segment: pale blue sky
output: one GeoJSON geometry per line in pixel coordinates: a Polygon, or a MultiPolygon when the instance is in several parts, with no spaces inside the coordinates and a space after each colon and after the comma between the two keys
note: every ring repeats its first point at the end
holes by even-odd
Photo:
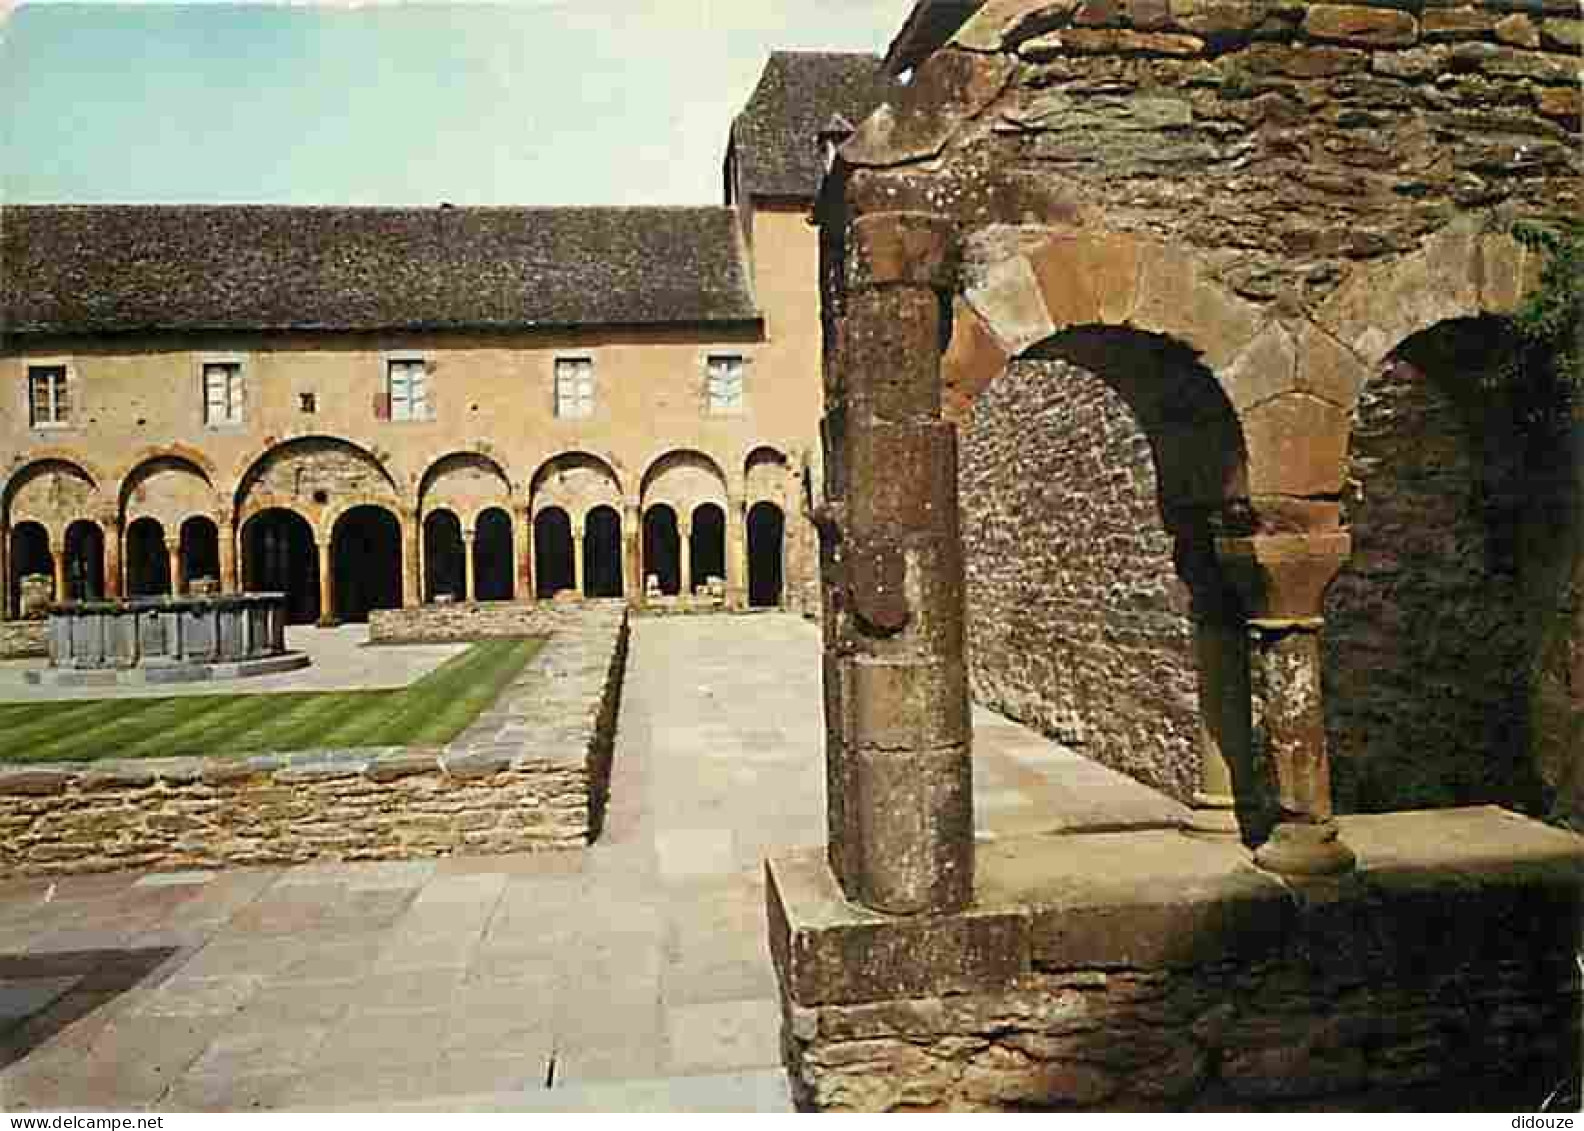
{"type": "Polygon", "coordinates": [[[912,6],[911,0],[520,0],[497,4],[184,5],[28,3],[14,9],[0,34],[0,194],[7,202],[254,202],[308,204],[655,204],[717,202],[727,129],[772,49],[882,51],[912,6]]]}

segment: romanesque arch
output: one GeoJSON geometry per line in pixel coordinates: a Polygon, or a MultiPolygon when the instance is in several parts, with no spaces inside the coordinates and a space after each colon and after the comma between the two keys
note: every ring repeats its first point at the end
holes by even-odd
{"type": "Polygon", "coordinates": [[[143,517],[154,518],[170,531],[176,531],[190,518],[197,515],[211,515],[224,504],[217,500],[211,475],[203,465],[182,454],[164,452],[149,457],[131,467],[121,479],[117,503],[124,525],[143,517]]]}
{"type": "Polygon", "coordinates": [[[13,527],[24,522],[36,522],[47,531],[51,539],[58,543],[70,521],[93,514],[99,498],[96,480],[81,462],[61,456],[46,456],[34,459],[16,469],[6,481],[3,497],[6,522],[13,527]]]}
{"type": "Polygon", "coordinates": [[[683,515],[690,515],[700,504],[711,503],[724,507],[727,500],[727,479],[719,464],[711,457],[699,451],[685,449],[664,453],[652,462],[642,478],[640,497],[645,508],[658,503],[670,505],[683,515]]]}
{"type": "Polygon", "coordinates": [[[787,495],[789,464],[786,455],[778,449],[767,445],[761,445],[752,449],[744,461],[744,499],[749,504],[762,500],[784,504],[787,495]]]}
{"type": "Polygon", "coordinates": [[[238,479],[235,500],[240,522],[263,510],[278,507],[293,510],[308,518],[319,538],[328,537],[329,531],[323,528],[324,520],[331,511],[363,503],[399,507],[401,491],[384,462],[372,451],[346,439],[319,435],[298,437],[275,444],[252,459],[238,479]]]}
{"type": "Polygon", "coordinates": [[[623,485],[619,474],[612,464],[600,456],[588,452],[575,451],[558,454],[544,462],[533,476],[530,489],[532,509],[536,514],[541,508],[556,507],[565,511],[574,522],[580,522],[589,511],[598,506],[622,507],[624,498],[623,485]]]}
{"type": "Polygon", "coordinates": [[[430,465],[421,478],[419,488],[419,508],[445,507],[459,515],[468,529],[472,529],[479,514],[489,507],[500,507],[510,512],[513,491],[510,478],[504,467],[491,456],[476,452],[455,452],[442,457],[430,465]]]}

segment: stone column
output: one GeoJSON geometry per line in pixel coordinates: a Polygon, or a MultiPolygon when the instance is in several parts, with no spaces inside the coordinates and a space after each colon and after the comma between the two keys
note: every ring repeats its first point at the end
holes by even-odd
{"type": "Polygon", "coordinates": [[[641,513],[636,504],[629,504],[624,508],[623,527],[623,540],[624,585],[629,607],[637,608],[643,606],[645,582],[642,557],[642,532],[641,513]]]}
{"type": "Polygon", "coordinates": [[[679,550],[679,572],[680,582],[679,597],[686,599],[691,597],[692,591],[691,561],[692,553],[692,531],[690,521],[685,521],[679,516],[677,525],[679,550]]]}
{"type": "Polygon", "coordinates": [[[1254,785],[1249,744],[1249,695],[1246,633],[1235,593],[1220,568],[1211,539],[1202,526],[1177,533],[1174,557],[1178,572],[1190,589],[1198,692],[1199,726],[1197,745],[1201,768],[1199,788],[1195,791],[1185,831],[1195,835],[1228,839],[1243,836],[1257,815],[1258,791],[1254,785]]]}
{"type": "Polygon", "coordinates": [[[233,595],[239,592],[237,540],[228,518],[217,518],[219,567],[221,592],[227,595],[233,595]]]}
{"type": "Polygon", "coordinates": [[[519,582],[521,589],[520,599],[531,603],[537,600],[533,552],[534,542],[534,528],[531,509],[525,509],[522,534],[518,542],[519,564],[519,582]]]}
{"type": "Polygon", "coordinates": [[[104,569],[105,597],[111,600],[121,599],[125,591],[123,569],[123,554],[122,550],[123,536],[122,526],[118,520],[112,519],[103,523],[105,556],[104,569]]]}
{"type": "Polygon", "coordinates": [[[462,535],[464,563],[464,601],[468,603],[476,602],[475,530],[463,530],[462,535]]]}
{"type": "Polygon", "coordinates": [[[578,597],[582,599],[586,594],[585,582],[586,574],[586,552],[584,536],[584,529],[582,525],[574,525],[571,529],[574,569],[574,589],[578,597]]]}
{"type": "Polygon", "coordinates": [[[68,584],[67,557],[63,546],[51,545],[49,549],[52,562],[54,593],[53,599],[58,603],[69,599],[68,584]]]}
{"type": "Polygon", "coordinates": [[[170,579],[170,593],[172,597],[179,596],[184,592],[186,579],[179,540],[166,539],[165,544],[168,560],[168,567],[170,579]]]}
{"type": "Polygon", "coordinates": [[[403,586],[402,601],[403,608],[413,608],[422,605],[421,541],[421,524],[416,511],[404,511],[400,517],[402,548],[402,582],[403,586]]]}
{"type": "Polygon", "coordinates": [[[726,604],[729,609],[739,610],[747,606],[747,559],[745,502],[740,496],[728,499],[725,522],[726,578],[726,604]]]}
{"type": "Polygon", "coordinates": [[[943,218],[924,213],[881,213],[861,217],[849,226],[843,266],[845,283],[826,335],[834,346],[823,425],[829,502],[821,511],[828,617],[824,633],[831,865],[847,897],[878,911],[895,914],[947,913],[964,908],[972,899],[974,872],[970,715],[964,652],[964,579],[957,490],[957,438],[954,426],[941,418],[940,363],[954,263],[954,232],[943,218]]]}
{"type": "Polygon", "coordinates": [[[0,524],[0,620],[12,620],[15,614],[12,605],[12,596],[13,584],[11,574],[10,552],[11,534],[8,524],[0,524]]]}
{"type": "Polygon", "coordinates": [[[321,610],[318,624],[322,627],[333,627],[336,623],[334,615],[334,594],[331,546],[330,539],[320,541],[316,540],[319,588],[321,610]]]}
{"type": "Polygon", "coordinates": [[[1247,616],[1250,680],[1253,702],[1251,744],[1256,755],[1262,751],[1276,772],[1280,814],[1268,840],[1255,851],[1255,862],[1269,871],[1289,875],[1330,875],[1352,870],[1355,854],[1339,839],[1332,806],[1321,673],[1324,594],[1351,551],[1351,538],[1344,530],[1323,532],[1216,539],[1216,552],[1241,596],[1247,616]]]}

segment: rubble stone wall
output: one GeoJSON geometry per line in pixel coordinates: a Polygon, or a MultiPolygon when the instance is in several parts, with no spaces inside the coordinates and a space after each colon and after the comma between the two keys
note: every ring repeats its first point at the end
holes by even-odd
{"type": "Polygon", "coordinates": [[[578,848],[597,838],[603,820],[627,643],[626,612],[618,604],[560,617],[555,634],[497,701],[456,740],[442,749],[388,748],[20,766],[0,770],[0,875],[284,864],[321,860],[379,860],[578,848]]]}
{"type": "Polygon", "coordinates": [[[1189,798],[1197,782],[1197,675],[1187,589],[1174,573],[1172,539],[1162,523],[1150,444],[1126,404],[1098,377],[1063,362],[1018,360],[980,395],[963,427],[959,477],[967,583],[970,683],[974,698],[1176,798],[1189,798]]]}

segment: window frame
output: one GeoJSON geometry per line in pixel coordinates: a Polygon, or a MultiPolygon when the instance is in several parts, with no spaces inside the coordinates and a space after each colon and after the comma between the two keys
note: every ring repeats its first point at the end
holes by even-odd
{"type": "Polygon", "coordinates": [[[552,360],[552,408],[554,416],[561,420],[588,420],[594,417],[598,401],[597,369],[596,358],[591,354],[558,354],[552,360]],[[562,394],[564,367],[581,366],[581,370],[573,371],[587,387],[575,390],[570,401],[564,401],[562,394]],[[564,411],[568,406],[579,411],[564,411]]]}
{"type": "Polygon", "coordinates": [[[703,407],[705,416],[736,417],[746,415],[748,408],[748,375],[751,363],[749,355],[743,351],[709,350],[703,356],[703,407]],[[736,362],[736,387],[734,396],[730,402],[717,400],[715,392],[716,384],[716,364],[723,362],[736,362]]]}
{"type": "Polygon", "coordinates": [[[199,357],[196,363],[200,400],[200,409],[203,426],[211,431],[244,427],[247,418],[248,386],[248,366],[246,356],[238,354],[206,354],[199,357]],[[230,376],[235,378],[237,386],[233,405],[229,379],[226,395],[227,416],[215,419],[210,413],[209,381],[210,369],[219,367],[232,367],[236,371],[230,376]]]}
{"type": "Polygon", "coordinates": [[[38,358],[25,361],[22,393],[25,417],[31,431],[57,431],[73,428],[78,390],[74,363],[69,358],[38,358]],[[35,412],[37,404],[34,395],[35,374],[47,371],[59,371],[62,396],[57,400],[51,384],[50,413],[48,419],[41,419],[35,412]],[[60,405],[63,401],[65,408],[61,412],[60,405]]]}
{"type": "Polygon", "coordinates": [[[386,410],[385,421],[392,423],[421,423],[436,419],[433,375],[436,367],[431,354],[415,351],[385,352],[381,357],[381,391],[386,410]],[[407,374],[405,396],[398,402],[396,377],[398,366],[407,374]],[[412,367],[416,367],[421,380],[421,399],[416,400],[412,395],[412,367]],[[401,414],[397,413],[399,402],[405,406],[401,414]],[[415,411],[414,404],[421,406],[421,411],[415,411]]]}

